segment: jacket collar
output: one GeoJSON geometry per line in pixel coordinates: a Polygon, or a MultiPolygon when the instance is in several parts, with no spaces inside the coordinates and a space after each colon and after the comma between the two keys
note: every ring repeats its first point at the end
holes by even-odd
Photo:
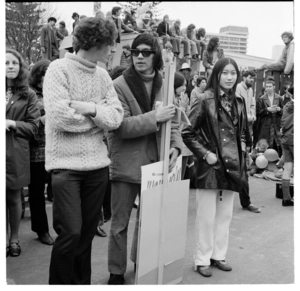
{"type": "MultiPolygon", "coordinates": [[[[276,93],[274,93],[274,96],[273,105],[277,105],[279,104],[279,100],[280,96],[276,93]]],[[[266,93],[261,97],[268,106],[271,106],[269,99],[267,94],[266,93]]]]}
{"type": "Polygon", "coordinates": [[[123,72],[123,74],[124,78],[130,89],[142,110],[142,111],[146,112],[150,112],[157,94],[161,88],[162,86],[162,78],[160,74],[156,69],[155,71],[155,75],[153,80],[151,96],[148,96],[148,95],[144,82],[136,71],[133,65],[132,65],[127,69],[123,72]]]}

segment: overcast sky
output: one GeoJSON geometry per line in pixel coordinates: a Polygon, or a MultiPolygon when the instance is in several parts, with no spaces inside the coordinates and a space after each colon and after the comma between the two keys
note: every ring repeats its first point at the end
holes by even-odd
{"type": "MultiPolygon", "coordinates": [[[[268,58],[272,58],[272,47],[275,45],[282,45],[281,33],[285,31],[294,31],[294,6],[292,1],[274,2],[239,2],[162,2],[158,7],[162,9],[161,16],[168,14],[171,19],[181,19],[182,24],[182,28],[192,23],[196,24],[196,28],[203,27],[210,33],[218,33],[221,27],[230,25],[245,26],[249,29],[248,47],[247,54],[260,57],[268,58]]],[[[59,15],[59,19],[65,21],[69,31],[72,31],[72,26],[73,20],[71,16],[74,11],[81,15],[93,16],[93,2],[52,2],[56,8],[59,15]]],[[[102,11],[105,13],[110,10],[114,6],[120,6],[115,2],[102,2],[102,11]]]]}

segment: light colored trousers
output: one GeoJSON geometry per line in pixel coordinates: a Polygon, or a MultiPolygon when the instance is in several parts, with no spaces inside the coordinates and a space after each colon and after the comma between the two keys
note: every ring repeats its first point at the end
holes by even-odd
{"type": "Polygon", "coordinates": [[[228,246],[229,228],[232,218],[233,209],[234,193],[233,191],[226,190],[222,190],[222,201],[220,201],[220,190],[200,189],[196,189],[196,220],[195,224],[196,244],[194,255],[194,259],[195,265],[205,266],[210,265],[210,259],[220,260],[224,260],[226,256],[228,246]]]}

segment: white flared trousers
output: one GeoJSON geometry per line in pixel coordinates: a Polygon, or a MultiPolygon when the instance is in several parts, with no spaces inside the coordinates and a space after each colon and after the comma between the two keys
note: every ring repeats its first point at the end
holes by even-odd
{"type": "Polygon", "coordinates": [[[196,194],[196,212],[197,210],[195,226],[196,244],[194,255],[194,261],[196,266],[199,265],[203,266],[210,265],[210,259],[220,260],[224,260],[226,256],[228,246],[229,228],[232,218],[233,209],[234,193],[233,191],[223,190],[219,190],[197,189],[196,194]],[[222,201],[220,201],[220,194],[222,191],[222,201]]]}

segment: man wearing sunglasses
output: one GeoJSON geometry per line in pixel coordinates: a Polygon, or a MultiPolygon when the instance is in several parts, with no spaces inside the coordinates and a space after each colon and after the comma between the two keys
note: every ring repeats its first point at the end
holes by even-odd
{"type": "MultiPolygon", "coordinates": [[[[124,110],[124,119],[119,129],[109,133],[108,139],[111,159],[110,174],[112,191],[111,196],[111,203],[112,217],[108,249],[108,269],[110,273],[108,285],[119,285],[124,284],[124,276],[127,265],[127,233],[129,220],[136,196],[140,194],[141,180],[141,166],[159,161],[160,133],[161,124],[171,119],[175,114],[175,105],[163,106],[156,106],[163,98],[163,80],[159,71],[163,68],[163,61],[160,47],[156,38],[149,34],[141,34],[134,39],[131,49],[132,64],[121,76],[114,80],[114,86],[124,110]]],[[[170,170],[174,167],[177,157],[181,153],[182,141],[178,124],[172,122],[170,152],[170,170]]],[[[137,241],[139,216],[138,210],[131,254],[131,259],[135,264],[136,260],[137,241]]]]}

